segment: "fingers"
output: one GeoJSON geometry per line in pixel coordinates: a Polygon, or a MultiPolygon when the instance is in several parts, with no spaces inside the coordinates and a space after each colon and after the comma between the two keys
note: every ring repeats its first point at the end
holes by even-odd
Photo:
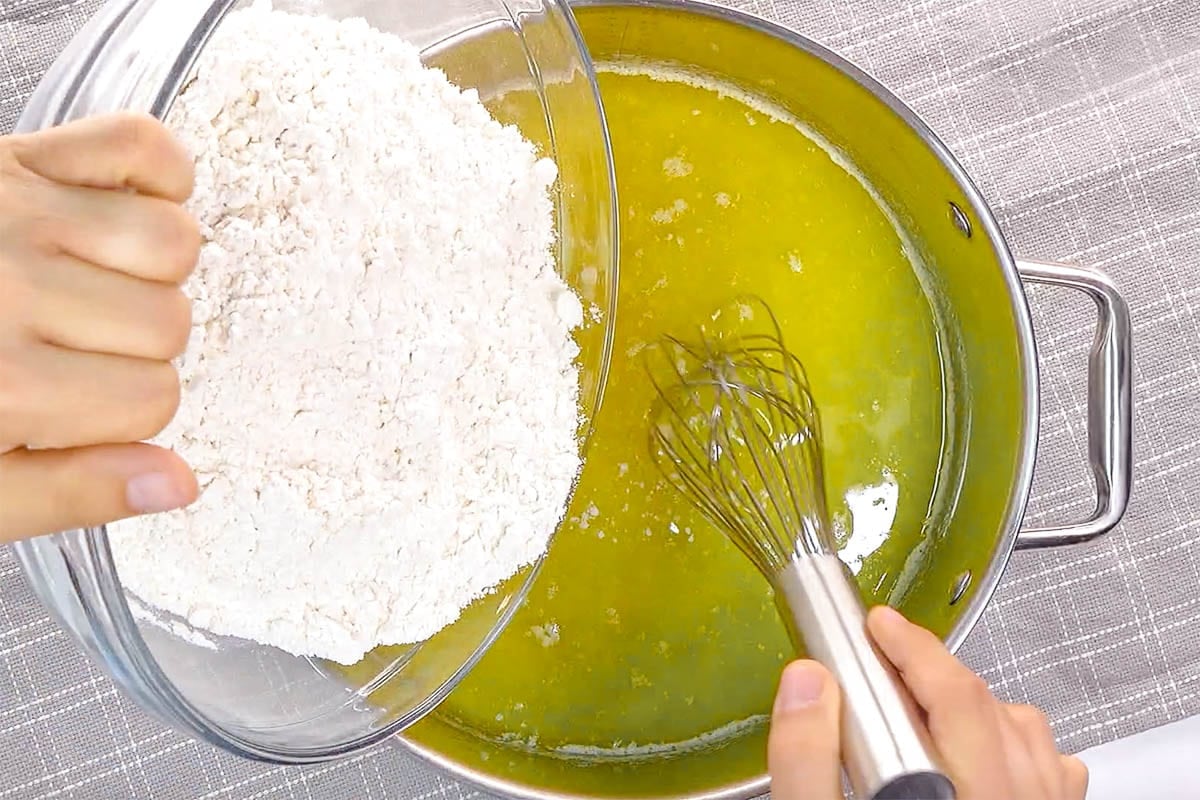
{"type": "MultiPolygon", "coordinates": [[[[1044,800],[1061,800],[1054,780],[1059,772],[1057,763],[1052,764],[1052,774],[1042,774],[1035,750],[1035,744],[1010,712],[1010,707],[998,704],[1002,744],[1011,787],[1016,797],[1044,800]]],[[[1058,750],[1052,749],[1049,754],[1056,760],[1058,750]]]]}
{"type": "Polygon", "coordinates": [[[185,148],[162,124],[150,116],[126,113],[88,118],[35,134],[12,137],[11,143],[16,160],[25,168],[53,182],[98,189],[132,189],[140,193],[178,203],[188,199],[193,189],[193,162],[185,148]]]}
{"type": "Polygon", "coordinates": [[[1087,786],[1087,771],[1081,761],[1060,757],[1046,715],[1031,706],[1008,706],[998,703],[984,682],[952,655],[935,635],[910,623],[891,608],[875,608],[868,615],[868,627],[881,652],[895,665],[916,701],[926,712],[930,734],[962,797],[977,800],[983,798],[1044,798],[1048,800],[1083,800],[1087,786]]]}
{"type": "Polygon", "coordinates": [[[198,490],[195,479],[184,462],[172,452],[144,444],[126,444],[41,452],[19,450],[0,456],[0,544],[47,532],[92,527],[137,515],[171,510],[188,505],[196,499],[198,490]]]}
{"type": "Polygon", "coordinates": [[[0,235],[12,258],[26,258],[31,251],[46,253],[65,252],[81,260],[141,278],[177,284],[183,282],[197,263],[201,239],[197,223],[179,204],[191,194],[194,168],[186,151],[162,125],[150,118],[127,114],[89,119],[34,134],[9,137],[0,151],[0,235]]]}
{"type": "Polygon", "coordinates": [[[842,799],[841,780],[839,719],[840,715],[840,693],[836,681],[824,667],[812,661],[800,661],[791,664],[784,670],[773,711],[768,748],[768,762],[771,779],[771,794],[777,800],[838,800],[842,799]]]}
{"type": "Polygon", "coordinates": [[[67,448],[97,443],[121,443],[141,441],[157,435],[168,424],[178,407],[180,391],[176,370],[166,362],[82,352],[35,343],[10,353],[0,352],[0,443],[18,443],[34,449],[67,448]]]}
{"type": "Polygon", "coordinates": [[[44,342],[75,350],[165,361],[178,357],[186,348],[191,326],[191,303],[179,288],[168,284],[142,280],[87,264],[65,255],[38,259],[28,272],[33,285],[28,288],[26,309],[12,309],[11,314],[27,314],[28,328],[44,342]]]}
{"type": "Polygon", "coordinates": [[[187,466],[171,452],[137,443],[160,433],[175,413],[179,400],[178,376],[169,362],[185,348],[190,328],[190,304],[179,288],[197,263],[201,241],[199,227],[180,205],[193,190],[193,165],[189,154],[164,126],[149,117],[121,114],[87,119],[40,133],[0,138],[0,541],[72,528],[92,526],[133,515],[176,508],[195,499],[196,483],[187,466]]]}
{"type": "Polygon", "coordinates": [[[890,660],[927,716],[929,732],[953,781],[960,787],[980,787],[973,797],[1013,797],[1006,767],[999,706],[985,682],[957,660],[934,634],[907,621],[897,611],[879,606],[868,614],[868,629],[884,656],[890,660]]]}
{"type": "Polygon", "coordinates": [[[1027,705],[1010,705],[1003,708],[1010,721],[1011,727],[1023,741],[1030,760],[1030,768],[1037,777],[1040,786],[1046,797],[1056,800],[1067,798],[1066,773],[1062,768],[1056,742],[1046,716],[1037,708],[1027,705]]]}
{"type": "Polygon", "coordinates": [[[199,257],[201,237],[197,223],[181,206],[160,198],[86,188],[37,183],[29,186],[26,201],[34,207],[27,217],[38,229],[28,232],[31,242],[45,253],[64,252],[86,262],[148,280],[180,284],[191,274],[199,257]]]}
{"type": "Polygon", "coordinates": [[[1089,772],[1082,760],[1072,756],[1060,756],[1060,763],[1065,779],[1065,800],[1085,800],[1089,784],[1089,772]]]}
{"type": "Polygon", "coordinates": [[[1060,755],[1048,720],[1043,712],[1033,706],[1023,705],[1004,706],[1004,711],[1011,721],[1012,726],[1024,740],[1045,797],[1055,800],[1085,800],[1089,779],[1087,766],[1076,757],[1060,755]]]}

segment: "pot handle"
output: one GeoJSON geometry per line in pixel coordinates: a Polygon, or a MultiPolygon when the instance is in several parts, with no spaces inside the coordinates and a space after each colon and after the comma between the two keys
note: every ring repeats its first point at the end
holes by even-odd
{"type": "Polygon", "coordinates": [[[1132,332],[1128,305],[1107,276],[1095,270],[1067,264],[1019,260],[1016,265],[1023,281],[1069,288],[1085,294],[1095,302],[1098,312],[1097,334],[1090,351],[1087,407],[1088,453],[1096,489],[1096,507],[1089,517],[1081,521],[1057,526],[1021,530],[1016,543],[1018,549],[1044,548],[1088,542],[1106,533],[1119,523],[1127,508],[1132,478],[1132,332]]]}

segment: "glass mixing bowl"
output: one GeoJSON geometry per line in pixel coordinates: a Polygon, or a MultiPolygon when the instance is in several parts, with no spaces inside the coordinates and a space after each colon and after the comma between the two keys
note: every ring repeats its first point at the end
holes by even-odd
{"type": "MultiPolygon", "coordinates": [[[[536,564],[477,603],[457,623],[423,644],[377,651],[349,670],[238,639],[208,635],[160,614],[134,618],[113,562],[104,528],[62,533],[17,544],[15,553],[34,591],[77,641],[126,693],[170,725],[244,757],[287,763],[332,759],[378,742],[418,720],[449,693],[503,629],[537,574],[536,564]]],[[[611,347],[616,281],[616,199],[611,154],[594,72],[566,3],[555,0],[294,0],[274,4],[280,9],[336,17],[365,17],[374,27],[400,35],[421,49],[425,63],[442,68],[459,87],[476,89],[497,118],[513,124],[557,162],[560,172],[556,203],[560,271],[580,295],[595,321],[580,333],[583,415],[579,436],[584,447],[602,392],[611,347]]],[[[203,47],[236,0],[111,0],[68,46],[32,96],[16,130],[29,132],[93,114],[123,109],[141,110],[164,119],[203,47]]]]}

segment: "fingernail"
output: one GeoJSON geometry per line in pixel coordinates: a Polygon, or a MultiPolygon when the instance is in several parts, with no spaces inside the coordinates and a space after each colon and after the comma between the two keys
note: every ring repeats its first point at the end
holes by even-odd
{"type": "Polygon", "coordinates": [[[826,678],[824,669],[814,662],[798,662],[787,667],[783,674],[775,704],[775,713],[787,713],[801,710],[815,704],[822,697],[826,678]]]}
{"type": "Polygon", "coordinates": [[[126,488],[127,502],[131,510],[141,514],[159,513],[181,508],[189,503],[187,496],[166,473],[155,472],[136,476],[128,481],[126,488]]]}

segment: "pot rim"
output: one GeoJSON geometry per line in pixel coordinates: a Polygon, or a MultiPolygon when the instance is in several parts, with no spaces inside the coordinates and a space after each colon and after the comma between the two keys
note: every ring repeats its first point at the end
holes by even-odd
{"type": "MultiPolygon", "coordinates": [[[[883,103],[920,137],[959,186],[993,250],[1002,271],[1015,318],[1021,361],[1021,385],[1025,400],[1018,453],[1019,466],[1012,485],[1004,526],[988,567],[971,599],[944,641],[952,653],[957,651],[980,619],[995,592],[1015,548],[1033,480],[1039,425],[1039,378],[1036,343],[1030,310],[1015,260],[995,218],[979,190],[954,155],[918,114],[870,74],[825,46],[793,30],[757,15],[721,6],[707,0],[569,0],[572,7],[635,7],[659,9],[710,17],[742,26],[796,47],[840,70],[883,103]]],[[[626,797],[575,794],[541,789],[488,775],[399,734],[397,738],[403,747],[431,765],[488,792],[522,800],[630,800],[626,797]]],[[[723,785],[705,791],[673,796],[674,800],[745,800],[769,793],[770,776],[763,774],[744,781],[723,785]]]]}

